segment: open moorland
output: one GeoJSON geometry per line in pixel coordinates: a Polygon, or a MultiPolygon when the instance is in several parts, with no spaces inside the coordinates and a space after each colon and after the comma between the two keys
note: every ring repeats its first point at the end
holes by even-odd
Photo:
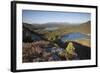
{"type": "Polygon", "coordinates": [[[23,59],[23,63],[30,62],[38,62],[53,61],[57,61],[74,60],[79,60],[90,59],[91,57],[91,42],[90,44],[91,40],[91,21],[89,21],[79,24],[74,25],[70,23],[62,23],[58,22],[60,23],[55,22],[42,24],[35,24],[35,23],[33,24],[23,23],[23,32],[22,30],[23,36],[23,46],[22,44],[23,48],[22,47],[23,54],[22,52],[23,59]]]}

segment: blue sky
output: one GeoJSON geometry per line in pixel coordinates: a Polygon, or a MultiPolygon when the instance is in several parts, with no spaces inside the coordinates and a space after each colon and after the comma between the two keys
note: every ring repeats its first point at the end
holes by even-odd
{"type": "Polygon", "coordinates": [[[91,14],[89,13],[85,13],[71,12],[63,12],[49,11],[42,11],[28,10],[23,10],[22,15],[22,22],[29,23],[37,23],[41,24],[51,22],[61,22],[76,23],[83,23],[87,21],[91,20],[91,14]]]}

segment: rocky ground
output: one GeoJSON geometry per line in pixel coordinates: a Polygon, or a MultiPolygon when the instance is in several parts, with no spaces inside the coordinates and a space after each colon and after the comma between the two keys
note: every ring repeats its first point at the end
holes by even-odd
{"type": "MultiPolygon", "coordinates": [[[[30,43],[23,43],[23,49],[22,47],[23,54],[22,52],[23,60],[22,58],[23,63],[32,62],[44,62],[48,61],[46,62],[51,61],[58,61],[73,60],[77,60],[90,59],[91,58],[90,47],[87,47],[82,45],[75,42],[72,42],[75,48],[75,49],[72,54],[67,54],[66,50],[64,49],[66,48],[62,48],[53,44],[53,43],[47,41],[41,40],[42,41],[38,41],[30,43]]],[[[65,42],[67,43],[63,44],[67,46],[68,44],[68,42],[65,42]]]]}
{"type": "Polygon", "coordinates": [[[63,51],[63,49],[58,47],[56,47],[52,44],[51,44],[47,41],[36,41],[38,42],[27,43],[23,43],[23,62],[37,62],[50,61],[57,61],[61,60],[60,56],[59,56],[63,51]]]}

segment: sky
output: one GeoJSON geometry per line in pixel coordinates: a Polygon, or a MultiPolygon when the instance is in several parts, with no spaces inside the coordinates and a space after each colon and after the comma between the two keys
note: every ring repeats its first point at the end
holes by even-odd
{"type": "Polygon", "coordinates": [[[74,24],[79,23],[83,23],[88,21],[91,20],[91,14],[89,13],[84,13],[80,12],[82,13],[74,12],[65,12],[51,11],[42,11],[28,10],[23,10],[22,13],[22,22],[27,23],[31,23],[29,24],[36,23],[41,24],[45,23],[54,22],[61,22],[72,23],[76,23],[74,24]]]}

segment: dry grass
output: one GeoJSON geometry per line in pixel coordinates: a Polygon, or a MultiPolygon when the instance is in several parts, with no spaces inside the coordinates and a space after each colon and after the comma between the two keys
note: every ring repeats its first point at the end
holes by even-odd
{"type": "Polygon", "coordinates": [[[91,47],[91,40],[89,39],[83,39],[79,40],[75,40],[75,42],[79,43],[85,46],[91,47]]]}

